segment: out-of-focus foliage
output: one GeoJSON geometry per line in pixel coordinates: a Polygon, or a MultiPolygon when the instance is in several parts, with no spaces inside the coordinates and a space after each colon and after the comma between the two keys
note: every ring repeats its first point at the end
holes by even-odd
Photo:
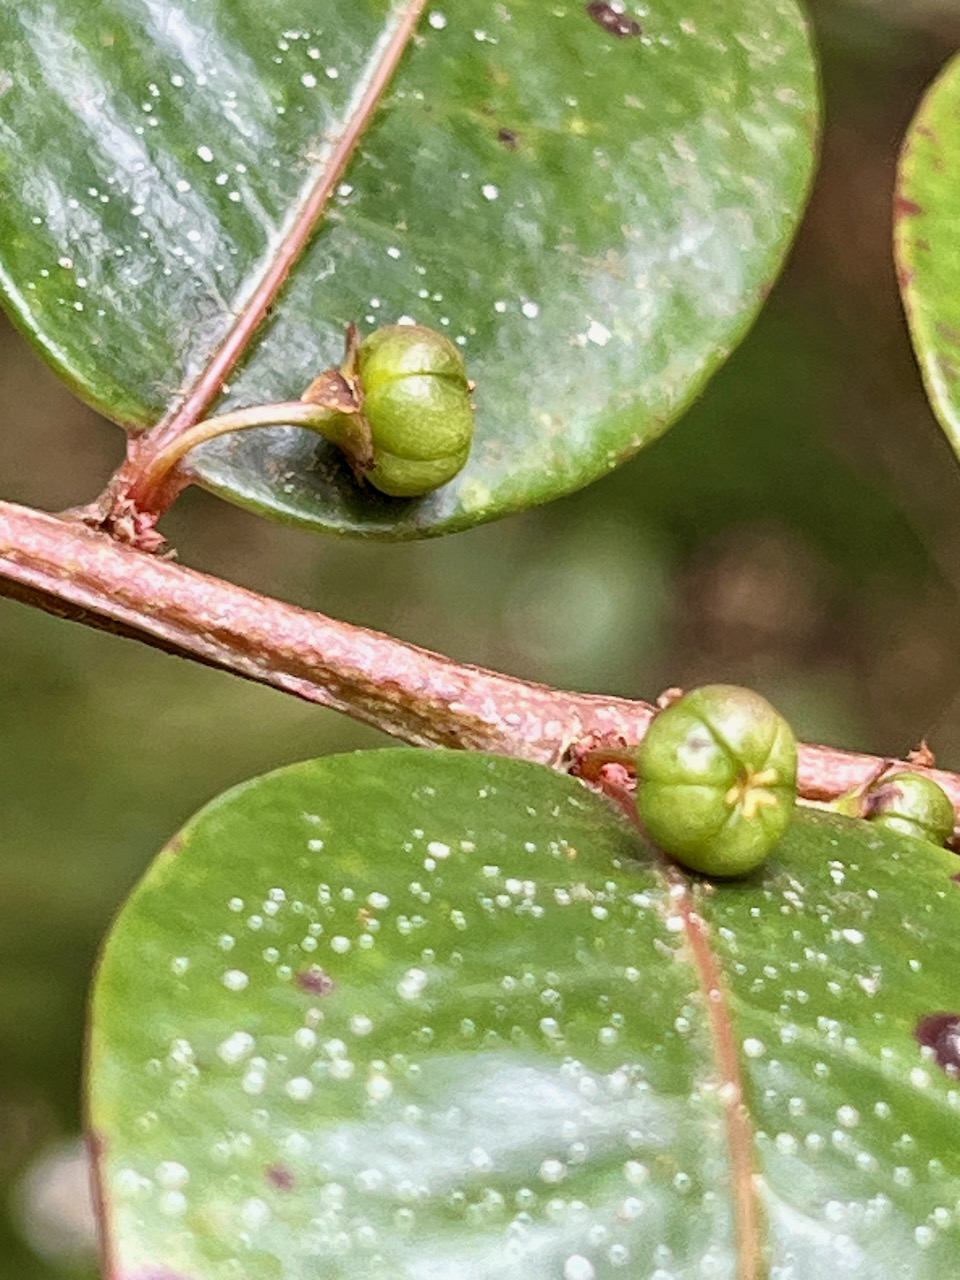
{"type": "MultiPolygon", "coordinates": [[[[960,472],[926,405],[899,308],[890,250],[890,206],[897,146],[923,89],[960,42],[960,14],[944,10],[936,21],[902,25],[890,5],[820,0],[816,10],[825,65],[827,121],[822,175],[790,269],[747,342],[685,421],[622,472],[561,503],[450,539],[388,548],[344,544],[273,526],[198,494],[188,495],[164,526],[186,562],[473,661],[556,683],[652,696],[664,685],[724,680],[761,688],[805,737],[899,753],[927,734],[947,765],[960,763],[960,605],[960,472]]],[[[0,607],[0,797],[0,903],[0,1199],[12,1216],[31,1215],[33,1248],[13,1225],[0,1229],[0,1280],[56,1280],[83,1274],[36,1251],[61,1249],[55,1231],[72,1165],[57,1180],[22,1182],[24,1171],[52,1144],[77,1133],[83,1006],[94,949],[114,911],[155,850],[190,813],[230,783],[297,759],[383,740],[351,723],[221,675],[3,603],[0,607]]],[[[0,435],[0,494],[53,509],[91,498],[119,457],[114,430],[82,430],[88,417],[8,332],[0,349],[0,385],[6,416],[19,429],[0,435]]]]}
{"type": "Polygon", "coordinates": [[[960,54],[949,62],[920,104],[902,147],[895,203],[895,250],[901,294],[917,357],[931,404],[954,450],[960,456],[960,270],[956,250],[960,218],[960,189],[956,180],[960,155],[960,54]]]}

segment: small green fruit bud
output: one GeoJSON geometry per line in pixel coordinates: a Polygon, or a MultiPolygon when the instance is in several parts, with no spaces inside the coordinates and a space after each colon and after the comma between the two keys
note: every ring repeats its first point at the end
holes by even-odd
{"type": "Polygon", "coordinates": [[[742,876],[759,866],[782,836],[792,818],[796,796],[797,749],[793,731],[781,715],[759,694],[736,686],[712,685],[693,690],[677,699],[653,719],[637,754],[637,805],[643,824],[652,839],[667,853],[692,870],[718,876],[742,876]]]}
{"type": "Polygon", "coordinates": [[[400,497],[420,496],[446,483],[464,468],[472,443],[474,420],[468,381],[461,352],[447,337],[421,325],[392,325],[377,330],[363,341],[357,354],[357,379],[363,394],[363,415],[369,424],[372,438],[374,464],[364,477],[384,493],[400,497]]]}
{"type": "Polygon", "coordinates": [[[861,804],[862,816],[873,823],[895,832],[928,841],[943,846],[953,833],[955,822],[954,808],[944,790],[930,778],[919,773],[905,772],[883,777],[864,793],[861,804]]]}

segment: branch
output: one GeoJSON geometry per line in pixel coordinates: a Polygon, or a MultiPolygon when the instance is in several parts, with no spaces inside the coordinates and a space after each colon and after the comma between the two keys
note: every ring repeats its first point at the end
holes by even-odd
{"type": "Polygon", "coordinates": [[[570,744],[589,734],[640,739],[653,711],[645,703],[566,693],[457,663],[390,637],[281,602],[137,550],[79,522],[0,502],[0,594],[237,674],[353,716],[414,745],[486,750],[556,765],[570,744]]]}
{"type": "MultiPolygon", "coordinates": [[[[222,669],[347,714],[414,745],[490,751],[563,769],[572,746],[588,740],[627,746],[640,742],[656,709],[645,702],[560,691],[463,664],[368,629],[357,627],[256,593],[124,545],[74,519],[57,517],[0,501],[0,594],[65,617],[222,669]]],[[[800,747],[799,792],[803,800],[830,801],[870,780],[883,762],[879,758],[821,746],[800,747]]],[[[960,776],[928,769],[956,806],[960,806],[960,776]]]]}

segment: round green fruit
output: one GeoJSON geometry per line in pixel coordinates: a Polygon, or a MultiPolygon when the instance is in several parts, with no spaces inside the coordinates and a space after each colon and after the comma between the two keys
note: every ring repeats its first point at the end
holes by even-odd
{"type": "Polygon", "coordinates": [[[357,359],[357,375],[363,397],[363,414],[371,429],[374,464],[364,477],[383,493],[399,497],[418,497],[448,482],[464,468],[472,444],[474,423],[471,389],[460,350],[447,336],[420,325],[391,325],[375,331],[360,344],[357,359]]]}
{"type": "Polygon", "coordinates": [[[953,833],[955,822],[954,808],[949,798],[941,787],[927,776],[917,773],[906,772],[885,776],[864,793],[861,806],[862,816],[875,824],[900,834],[912,836],[943,846],[953,833]]]}
{"type": "Polygon", "coordinates": [[[783,835],[792,817],[796,796],[797,749],[794,734],[785,719],[759,694],[737,686],[711,685],[695,689],[677,699],[654,718],[637,752],[637,804],[642,823],[652,839],[666,852],[687,868],[710,875],[726,877],[745,875],[759,866],[783,835]]]}

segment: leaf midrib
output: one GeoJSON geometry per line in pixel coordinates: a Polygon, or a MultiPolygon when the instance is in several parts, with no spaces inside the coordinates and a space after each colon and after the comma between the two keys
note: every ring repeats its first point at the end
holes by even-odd
{"type": "Polygon", "coordinates": [[[269,258],[259,264],[258,274],[246,279],[240,293],[245,299],[232,325],[182,394],[150,434],[158,448],[176,438],[202,418],[220,394],[224,383],[248,350],[256,334],[318,226],[336,186],[359,145],[414,34],[428,0],[403,0],[395,5],[363,72],[358,76],[356,89],[338,135],[325,143],[323,156],[312,167],[269,258]]]}

